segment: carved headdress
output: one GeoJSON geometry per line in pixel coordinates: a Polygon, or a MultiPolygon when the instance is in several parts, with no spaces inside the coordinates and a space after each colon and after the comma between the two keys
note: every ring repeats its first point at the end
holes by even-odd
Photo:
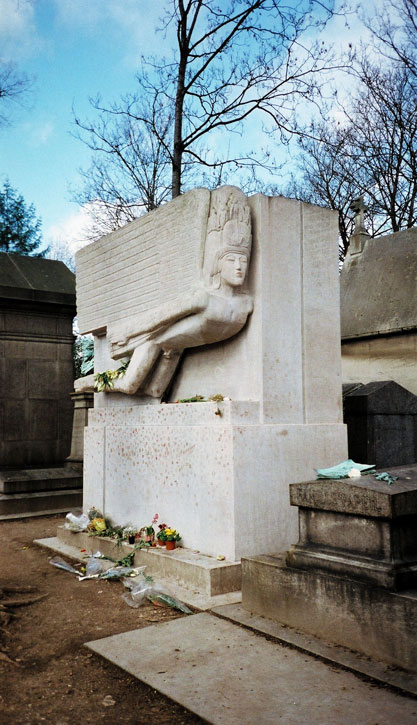
{"type": "Polygon", "coordinates": [[[213,284],[219,271],[218,265],[221,258],[226,254],[232,252],[246,255],[249,261],[252,243],[250,209],[245,194],[235,186],[225,186],[211,192],[210,214],[208,218],[204,262],[204,277],[213,284]]]}

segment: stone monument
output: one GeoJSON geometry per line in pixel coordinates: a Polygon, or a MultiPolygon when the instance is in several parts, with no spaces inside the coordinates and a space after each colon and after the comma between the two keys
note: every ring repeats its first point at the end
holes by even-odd
{"type": "MultiPolygon", "coordinates": [[[[155,514],[181,532],[183,545],[209,555],[223,554],[230,562],[243,556],[288,547],[297,529],[297,519],[288,502],[288,483],[311,479],[315,468],[331,465],[347,457],[346,433],[342,421],[338,268],[336,214],[302,202],[258,195],[248,198],[237,188],[228,186],[215,190],[195,189],[79,251],[76,256],[78,321],[80,332],[95,335],[95,372],[109,371],[129,361],[125,374],[115,374],[112,385],[95,394],[95,409],[90,411],[84,450],[84,510],[96,505],[118,523],[145,524],[155,514]],[[208,402],[180,402],[200,395],[208,402]]],[[[77,382],[77,391],[92,389],[92,377],[77,382]]]]}
{"type": "Polygon", "coordinates": [[[66,511],[71,507],[80,505],[82,480],[80,474],[64,464],[70,451],[73,416],[73,406],[70,396],[73,389],[73,338],[72,326],[75,310],[75,276],[62,262],[15,254],[0,253],[0,518],[66,511]]]}

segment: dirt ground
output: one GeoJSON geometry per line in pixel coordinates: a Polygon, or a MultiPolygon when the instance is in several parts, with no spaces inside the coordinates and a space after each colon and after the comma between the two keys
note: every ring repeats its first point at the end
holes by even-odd
{"type": "Polygon", "coordinates": [[[121,582],[93,581],[78,582],[77,577],[48,564],[52,553],[33,544],[34,539],[55,536],[57,527],[64,519],[63,515],[23,519],[0,523],[0,722],[4,725],[45,723],[57,725],[94,723],[187,725],[206,722],[83,647],[85,642],[184,616],[170,609],[147,604],[137,609],[129,608],[121,598],[124,589],[121,582]],[[15,605],[37,597],[44,597],[23,606],[15,605]],[[29,587],[31,591],[20,591],[29,587]]]}

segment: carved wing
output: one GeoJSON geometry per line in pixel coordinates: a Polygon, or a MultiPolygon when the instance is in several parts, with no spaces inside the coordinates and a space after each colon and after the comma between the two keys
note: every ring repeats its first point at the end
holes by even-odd
{"type": "MultiPolygon", "coordinates": [[[[184,300],[200,280],[211,193],[206,189],[196,189],[162,207],[143,216],[119,230],[80,250],[76,255],[78,324],[81,333],[103,334],[108,329],[117,330],[117,323],[127,322],[134,317],[138,330],[149,331],[159,324],[167,323],[196,310],[184,311],[184,300]]],[[[119,345],[120,356],[124,356],[119,345]]]]}

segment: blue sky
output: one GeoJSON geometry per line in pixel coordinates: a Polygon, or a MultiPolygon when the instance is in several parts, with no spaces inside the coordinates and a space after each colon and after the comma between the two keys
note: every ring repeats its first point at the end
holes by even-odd
{"type": "Polygon", "coordinates": [[[3,59],[16,61],[19,69],[35,79],[33,89],[22,105],[11,109],[11,126],[0,128],[0,184],[8,177],[11,185],[21,193],[28,204],[33,203],[37,213],[42,219],[44,237],[50,238],[78,231],[78,206],[71,201],[69,189],[78,185],[78,167],[88,167],[89,150],[70,135],[73,129],[72,106],[82,117],[89,112],[88,97],[99,93],[108,100],[134,88],[134,75],[139,65],[140,54],[155,51],[155,28],[164,3],[150,0],[32,0],[0,0],[0,46],[3,59]]]}
{"type": "MultiPolygon", "coordinates": [[[[71,136],[73,127],[72,106],[82,118],[89,114],[88,97],[100,93],[104,100],[110,101],[135,87],[135,72],[138,68],[141,54],[162,54],[168,50],[163,35],[154,33],[160,17],[168,0],[0,0],[0,49],[2,60],[15,60],[19,69],[34,78],[33,92],[25,99],[23,106],[16,106],[12,113],[10,126],[0,128],[0,185],[7,179],[22,194],[26,202],[34,205],[41,219],[45,241],[64,240],[72,245],[82,234],[81,230],[86,215],[71,199],[70,189],[79,186],[78,168],[88,168],[90,153],[82,143],[71,136]]],[[[332,39],[355,37],[353,32],[346,33],[343,21],[334,21],[330,33],[332,39]]]]}

